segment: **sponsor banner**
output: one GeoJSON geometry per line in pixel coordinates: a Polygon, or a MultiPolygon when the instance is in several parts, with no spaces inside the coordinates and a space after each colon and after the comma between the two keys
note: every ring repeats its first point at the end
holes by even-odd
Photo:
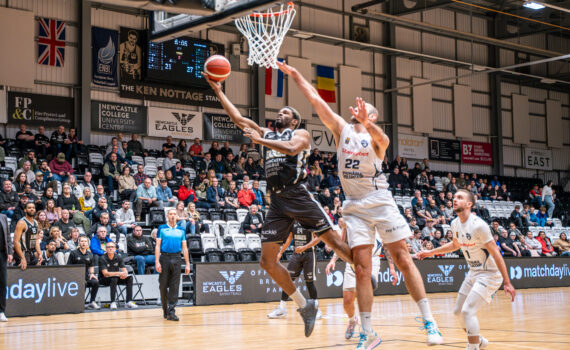
{"type": "Polygon", "coordinates": [[[100,101],[92,101],[92,106],[91,111],[92,115],[91,120],[91,128],[93,131],[130,133],[147,134],[147,107],[141,106],[100,101]]]}
{"type": "Polygon", "coordinates": [[[119,36],[120,45],[119,48],[119,53],[120,75],[121,83],[129,81],[140,81],[142,78],[142,68],[145,61],[143,56],[146,48],[146,31],[139,30],[125,27],[120,27],[119,36]]]}
{"type": "Polygon", "coordinates": [[[97,27],[92,27],[92,80],[94,84],[103,86],[116,87],[118,83],[117,78],[118,42],[118,31],[97,27]]]}
{"type": "Polygon", "coordinates": [[[565,287],[570,286],[570,259],[566,257],[557,257],[551,258],[543,257],[541,258],[519,258],[505,259],[510,279],[515,288],[534,288],[557,287],[565,287]]]}
{"type": "Polygon", "coordinates": [[[552,159],[552,151],[550,150],[539,149],[529,148],[524,148],[524,162],[523,166],[530,169],[549,170],[553,170],[552,159]]]}
{"type": "Polygon", "coordinates": [[[121,79],[119,88],[120,92],[120,96],[125,98],[140,99],[170,103],[188,105],[194,105],[206,107],[221,108],[221,104],[212,89],[204,89],[184,87],[175,87],[171,85],[165,85],[132,80],[125,81],[121,79]]]}
{"type": "Polygon", "coordinates": [[[243,131],[231,120],[229,116],[224,114],[205,113],[203,114],[204,132],[204,140],[213,141],[228,141],[231,143],[241,144],[250,142],[249,138],[243,136],[243,131]]]}
{"type": "Polygon", "coordinates": [[[190,140],[197,138],[202,139],[203,134],[202,127],[202,113],[198,112],[183,110],[149,107],[148,110],[148,136],[164,137],[171,136],[174,138],[190,140]]]}
{"type": "Polygon", "coordinates": [[[311,138],[311,149],[318,148],[322,152],[337,152],[337,147],[335,142],[333,133],[325,126],[321,125],[307,124],[306,126],[311,138]]]}
{"type": "Polygon", "coordinates": [[[462,163],[477,164],[489,165],[493,165],[492,152],[492,144],[490,143],[475,142],[469,141],[461,141],[462,157],[462,163]]]}
{"type": "Polygon", "coordinates": [[[19,316],[44,315],[68,313],[78,313],[84,311],[85,284],[85,267],[81,266],[29,267],[24,271],[17,267],[8,268],[6,296],[6,313],[8,317],[19,316]]]}
{"type": "Polygon", "coordinates": [[[459,162],[461,161],[460,141],[456,140],[452,140],[436,138],[429,138],[429,159],[432,160],[459,162]]]}
{"type": "Polygon", "coordinates": [[[428,158],[428,139],[429,138],[425,137],[403,134],[398,134],[398,153],[401,157],[405,157],[411,159],[415,159],[419,160],[428,158]]]}
{"type": "Polygon", "coordinates": [[[15,92],[8,92],[8,124],[19,124],[24,123],[30,126],[38,126],[55,127],[62,125],[68,128],[73,126],[74,122],[74,99],[66,97],[15,92]]]}

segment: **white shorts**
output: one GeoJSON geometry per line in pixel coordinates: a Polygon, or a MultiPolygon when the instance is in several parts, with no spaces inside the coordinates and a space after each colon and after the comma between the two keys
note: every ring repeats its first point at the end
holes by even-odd
{"type": "MultiPolygon", "coordinates": [[[[346,264],[344,273],[343,286],[343,291],[354,291],[356,287],[356,278],[355,273],[350,264],[346,264]]],[[[380,257],[372,257],[372,274],[378,276],[380,269],[380,257]]]]}
{"type": "Polygon", "coordinates": [[[381,239],[384,244],[391,243],[405,239],[411,236],[411,231],[406,221],[399,211],[395,203],[391,193],[387,190],[378,190],[368,196],[361,199],[345,200],[343,207],[343,217],[347,226],[347,230],[348,244],[351,248],[362,245],[373,245],[375,241],[375,236],[376,230],[379,234],[381,239]]]}
{"type": "Polygon", "coordinates": [[[474,273],[471,270],[466,276],[459,290],[460,294],[468,295],[471,291],[480,295],[487,303],[491,303],[492,297],[501,286],[503,282],[502,275],[498,272],[489,272],[485,271],[474,273]]]}

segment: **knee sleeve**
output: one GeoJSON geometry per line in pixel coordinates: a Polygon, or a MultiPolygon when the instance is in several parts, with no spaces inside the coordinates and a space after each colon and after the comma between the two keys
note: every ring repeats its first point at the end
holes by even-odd
{"type": "Polygon", "coordinates": [[[468,295],[466,300],[461,310],[461,314],[468,336],[479,336],[480,330],[479,323],[476,315],[477,310],[487,302],[478,294],[473,292],[468,295]]]}
{"type": "Polygon", "coordinates": [[[316,299],[318,298],[317,293],[317,291],[313,281],[305,281],[306,284],[310,299],[316,299]]]}

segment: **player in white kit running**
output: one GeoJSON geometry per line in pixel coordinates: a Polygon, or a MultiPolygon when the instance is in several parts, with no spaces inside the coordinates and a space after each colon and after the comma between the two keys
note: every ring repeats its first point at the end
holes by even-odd
{"type": "Polygon", "coordinates": [[[513,302],[516,292],[510,281],[504,261],[497,247],[487,223],[470,212],[476,203],[473,194],[466,190],[461,189],[456,192],[453,202],[454,211],[459,216],[451,222],[451,230],[453,234],[453,241],[433,250],[423,251],[416,254],[417,258],[421,259],[438,254],[443,254],[461,249],[470,268],[460,288],[454,311],[455,315],[459,317],[468,337],[468,350],[481,349],[487,347],[488,341],[480,335],[480,328],[476,313],[479,308],[490,302],[493,295],[500,287],[504,280],[504,292],[510,295],[513,302]]]}
{"type": "Polygon", "coordinates": [[[373,249],[376,230],[378,232],[398,268],[402,272],[409,293],[417,303],[423,318],[424,327],[427,331],[427,345],[441,344],[443,340],[432,315],[422,278],[408,251],[405,239],[411,236],[410,228],[398,209],[388,188],[386,180],[381,171],[381,164],[390,141],[388,137],[376,123],[378,116],[378,110],[358,97],[356,109],[351,107],[351,122],[347,123],[342,117],[335,113],[319,95],[316,89],[294,68],[278,61],[279,68],[293,79],[301,91],[313,106],[324,125],[332,131],[338,150],[337,154],[340,180],[347,199],[343,205],[343,213],[347,226],[348,244],[352,251],[356,275],[356,290],[362,328],[360,342],[357,349],[371,350],[380,344],[381,340],[372,328],[370,314],[373,302],[373,291],[370,281],[373,249]]]}
{"type": "MultiPolygon", "coordinates": [[[[355,313],[354,303],[356,298],[356,277],[353,269],[350,265],[346,263],[343,278],[343,307],[348,319],[348,324],[345,333],[345,339],[350,339],[353,337],[356,327],[358,324],[358,317],[355,313]]],[[[375,244],[372,256],[372,274],[378,276],[380,269],[380,256],[382,245],[381,239],[378,234],[376,234],[375,244]]],[[[392,283],[395,287],[398,281],[398,276],[395,270],[393,262],[386,250],[386,256],[389,266],[390,275],[392,276],[392,283]]],[[[325,271],[327,275],[330,275],[335,269],[338,258],[335,253],[327,265],[325,271]]],[[[341,236],[341,240],[346,241],[346,225],[343,218],[339,218],[338,224],[342,231],[341,236]]]]}

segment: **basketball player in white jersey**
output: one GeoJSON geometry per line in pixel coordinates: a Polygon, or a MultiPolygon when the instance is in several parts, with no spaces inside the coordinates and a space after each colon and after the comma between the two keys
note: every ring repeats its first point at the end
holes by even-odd
{"type": "MultiPolygon", "coordinates": [[[[348,319],[348,324],[345,333],[345,339],[350,339],[354,336],[355,329],[358,324],[358,317],[355,313],[354,303],[356,298],[356,278],[355,273],[350,264],[346,264],[343,279],[343,307],[348,319]]],[[[372,274],[378,276],[380,269],[380,256],[379,256],[382,246],[380,237],[376,233],[375,245],[372,256],[372,274]]],[[[395,270],[393,262],[386,250],[386,256],[389,266],[390,275],[392,276],[392,284],[396,285],[398,281],[398,276],[395,270]]],[[[335,268],[338,257],[335,253],[325,268],[326,275],[330,275],[335,268]]],[[[343,218],[339,218],[338,224],[342,231],[341,238],[344,242],[347,239],[346,234],[346,225],[343,218]]]]}
{"type": "Polygon", "coordinates": [[[480,328],[476,313],[479,308],[490,302],[493,295],[500,287],[504,280],[504,291],[511,296],[513,302],[516,292],[509,279],[506,266],[494,240],[487,223],[475,215],[470,214],[475,204],[473,193],[463,189],[456,192],[453,202],[453,207],[458,217],[451,222],[451,230],[453,234],[453,241],[433,250],[423,251],[416,254],[417,258],[421,259],[438,254],[443,254],[461,249],[470,268],[461,287],[457,299],[454,314],[459,317],[468,337],[468,350],[481,349],[487,347],[488,341],[480,335],[480,328]]]}
{"type": "Polygon", "coordinates": [[[343,205],[343,213],[347,226],[348,243],[351,248],[356,275],[356,291],[362,327],[361,338],[357,349],[372,349],[380,344],[381,340],[372,328],[370,314],[373,302],[373,290],[370,281],[373,249],[376,231],[378,231],[397,267],[403,274],[407,289],[422,313],[424,327],[427,331],[427,345],[441,344],[443,340],[431,311],[426,295],[422,278],[408,251],[405,239],[411,236],[410,228],[398,209],[388,188],[386,180],[381,171],[381,164],[390,141],[387,135],[376,125],[378,110],[358,97],[356,108],[351,108],[352,117],[350,124],[334,112],[320,96],[315,88],[294,68],[285,63],[277,62],[278,67],[293,79],[301,91],[313,106],[324,125],[333,132],[338,149],[337,154],[340,180],[347,199],[343,205]]]}

